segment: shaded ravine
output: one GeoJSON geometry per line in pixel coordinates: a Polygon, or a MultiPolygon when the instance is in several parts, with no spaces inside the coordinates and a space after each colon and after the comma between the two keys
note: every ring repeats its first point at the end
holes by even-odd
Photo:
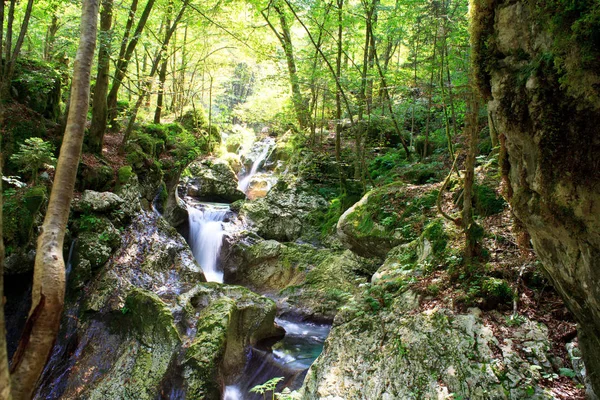
{"type": "MultiPolygon", "coordinates": [[[[251,347],[246,352],[246,366],[242,372],[227,371],[227,375],[235,377],[229,382],[225,382],[223,400],[261,400],[263,395],[248,392],[254,387],[276,377],[284,378],[277,388],[277,392],[286,387],[292,390],[300,388],[308,369],[323,350],[323,345],[330,329],[330,325],[320,325],[309,322],[295,321],[288,319],[277,319],[276,323],[286,331],[284,338],[277,343],[251,347]]],[[[233,214],[228,204],[206,203],[196,203],[186,197],[189,217],[189,243],[198,262],[203,270],[207,280],[223,283],[223,271],[218,264],[222,242],[226,231],[225,227],[233,214]]],[[[269,138],[256,143],[255,146],[259,145],[263,148],[253,163],[251,170],[240,181],[238,188],[247,194],[252,177],[256,175],[273,150],[274,141],[269,138]]]]}

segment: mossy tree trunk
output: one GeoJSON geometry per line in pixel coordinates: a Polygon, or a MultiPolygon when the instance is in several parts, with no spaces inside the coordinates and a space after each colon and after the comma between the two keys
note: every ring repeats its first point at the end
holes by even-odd
{"type": "Polygon", "coordinates": [[[99,0],[87,0],[83,2],[80,39],[74,66],[69,115],[59,157],[53,186],[37,247],[32,294],[32,304],[25,328],[11,366],[12,394],[15,399],[26,400],[31,398],[57,336],[64,302],[65,284],[65,265],[63,257],[63,242],[71,204],[82,147],[89,103],[91,70],[96,42],[98,9],[99,0]]]}

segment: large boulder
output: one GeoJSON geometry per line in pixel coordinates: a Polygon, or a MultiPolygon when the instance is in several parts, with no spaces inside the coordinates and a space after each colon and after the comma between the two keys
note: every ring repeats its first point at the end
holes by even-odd
{"type": "Polygon", "coordinates": [[[279,181],[268,193],[266,197],[250,202],[245,202],[240,211],[240,215],[249,219],[255,226],[259,235],[264,238],[282,241],[293,241],[299,238],[305,230],[306,217],[314,211],[327,209],[328,205],[327,201],[321,196],[313,192],[309,186],[301,182],[293,182],[279,181]]]}
{"type": "Polygon", "coordinates": [[[274,240],[262,240],[258,238],[247,237],[227,245],[221,262],[225,280],[229,282],[243,284],[260,293],[266,293],[277,300],[280,313],[286,315],[291,314],[295,317],[306,318],[315,321],[332,321],[338,310],[355,293],[360,284],[365,283],[374,270],[374,265],[369,260],[361,258],[349,251],[336,251],[324,248],[317,248],[309,244],[281,243],[274,240]]]}
{"type": "Polygon", "coordinates": [[[530,234],[534,248],[551,280],[580,324],[580,342],[584,359],[596,392],[600,392],[600,262],[600,164],[597,159],[600,152],[600,41],[600,12],[595,1],[581,1],[574,8],[560,2],[539,2],[496,0],[474,8],[474,54],[480,88],[487,98],[506,156],[503,161],[504,174],[509,184],[509,199],[514,212],[530,234]]]}
{"type": "Polygon", "coordinates": [[[395,183],[371,190],[358,202],[344,213],[340,218],[337,225],[337,234],[343,245],[360,256],[365,257],[384,258],[391,249],[401,244],[408,243],[420,235],[427,219],[437,213],[434,209],[437,196],[437,185],[413,186],[400,183],[395,183]]]}
{"type": "Polygon", "coordinates": [[[85,288],[69,295],[58,342],[37,393],[37,398],[94,399],[132,397],[140,399],[155,399],[167,393],[190,398],[220,399],[220,381],[232,370],[239,370],[245,361],[245,349],[264,338],[282,335],[274,323],[276,309],[273,301],[255,294],[241,287],[204,283],[204,277],[184,239],[161,218],[151,214],[141,214],[123,235],[123,245],[85,288]]]}
{"type": "Polygon", "coordinates": [[[125,201],[118,195],[112,192],[99,192],[91,190],[85,190],[81,198],[74,203],[73,207],[76,211],[87,212],[107,213],[115,210],[121,207],[125,201]]]}
{"type": "Polygon", "coordinates": [[[199,200],[231,203],[237,200],[245,199],[245,194],[238,189],[238,180],[235,173],[227,161],[214,158],[210,158],[192,163],[184,174],[190,177],[185,179],[186,194],[199,200]]]}
{"type": "Polygon", "coordinates": [[[418,310],[419,297],[409,290],[399,297],[387,308],[377,312],[351,309],[338,317],[326,342],[324,352],[311,367],[305,380],[304,399],[380,399],[385,400],[430,398],[511,399],[533,398],[540,399],[553,399],[553,395],[543,390],[537,383],[543,379],[542,374],[551,374],[553,370],[551,350],[547,328],[541,324],[526,320],[504,340],[486,325],[478,309],[471,309],[468,313],[458,314],[447,309],[418,310]]]}

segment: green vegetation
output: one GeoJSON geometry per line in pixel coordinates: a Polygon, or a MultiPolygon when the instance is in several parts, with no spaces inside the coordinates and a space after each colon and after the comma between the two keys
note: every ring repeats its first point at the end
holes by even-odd
{"type": "Polygon", "coordinates": [[[20,166],[22,172],[30,172],[32,181],[34,185],[37,184],[38,170],[45,164],[53,165],[56,161],[53,155],[54,150],[52,145],[40,138],[31,138],[25,139],[24,143],[20,146],[19,151],[11,156],[11,161],[20,166]]]}

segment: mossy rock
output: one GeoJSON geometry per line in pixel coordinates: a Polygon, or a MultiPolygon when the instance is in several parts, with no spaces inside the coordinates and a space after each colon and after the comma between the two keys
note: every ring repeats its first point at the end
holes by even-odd
{"type": "Polygon", "coordinates": [[[389,252],[383,264],[372,277],[372,283],[377,285],[386,286],[386,289],[397,289],[404,286],[415,277],[419,277],[430,271],[436,264],[445,255],[449,237],[446,231],[444,220],[439,218],[430,222],[424,229],[420,237],[410,243],[397,246],[389,252]]]}
{"type": "Polygon", "coordinates": [[[146,290],[134,288],[127,295],[123,311],[125,326],[138,337],[142,343],[153,342],[163,342],[170,343],[174,345],[181,341],[174,323],[173,315],[165,303],[155,294],[146,290]]]}
{"type": "Polygon", "coordinates": [[[340,218],[337,225],[338,236],[344,246],[361,256],[383,258],[393,248],[403,243],[407,243],[420,236],[428,219],[436,213],[434,209],[438,192],[434,186],[411,186],[400,183],[395,183],[372,190],[368,193],[357,203],[345,212],[340,218]]]}
{"type": "Polygon", "coordinates": [[[132,167],[130,166],[124,166],[119,169],[117,174],[118,178],[118,182],[122,185],[128,183],[133,173],[132,167]]]}
{"type": "Polygon", "coordinates": [[[506,203],[503,198],[499,196],[493,188],[483,184],[477,184],[473,186],[474,202],[474,208],[478,215],[485,217],[501,213],[505,209],[506,203]]]}
{"type": "Polygon", "coordinates": [[[114,171],[110,166],[104,165],[90,166],[82,162],[78,170],[78,190],[82,191],[86,190],[103,191],[109,190],[112,186],[114,182],[114,171]]]}
{"type": "Polygon", "coordinates": [[[9,189],[4,191],[3,214],[3,236],[5,243],[7,255],[19,248],[24,248],[29,245],[33,238],[33,227],[36,220],[40,215],[40,211],[47,200],[47,189],[43,186],[34,186],[36,187],[17,189],[9,189]]]}
{"type": "Polygon", "coordinates": [[[47,63],[30,59],[25,59],[19,58],[16,63],[15,74],[11,83],[13,88],[12,93],[16,100],[42,115],[46,118],[56,122],[58,122],[60,115],[61,91],[61,76],[54,67],[47,63]]]}

